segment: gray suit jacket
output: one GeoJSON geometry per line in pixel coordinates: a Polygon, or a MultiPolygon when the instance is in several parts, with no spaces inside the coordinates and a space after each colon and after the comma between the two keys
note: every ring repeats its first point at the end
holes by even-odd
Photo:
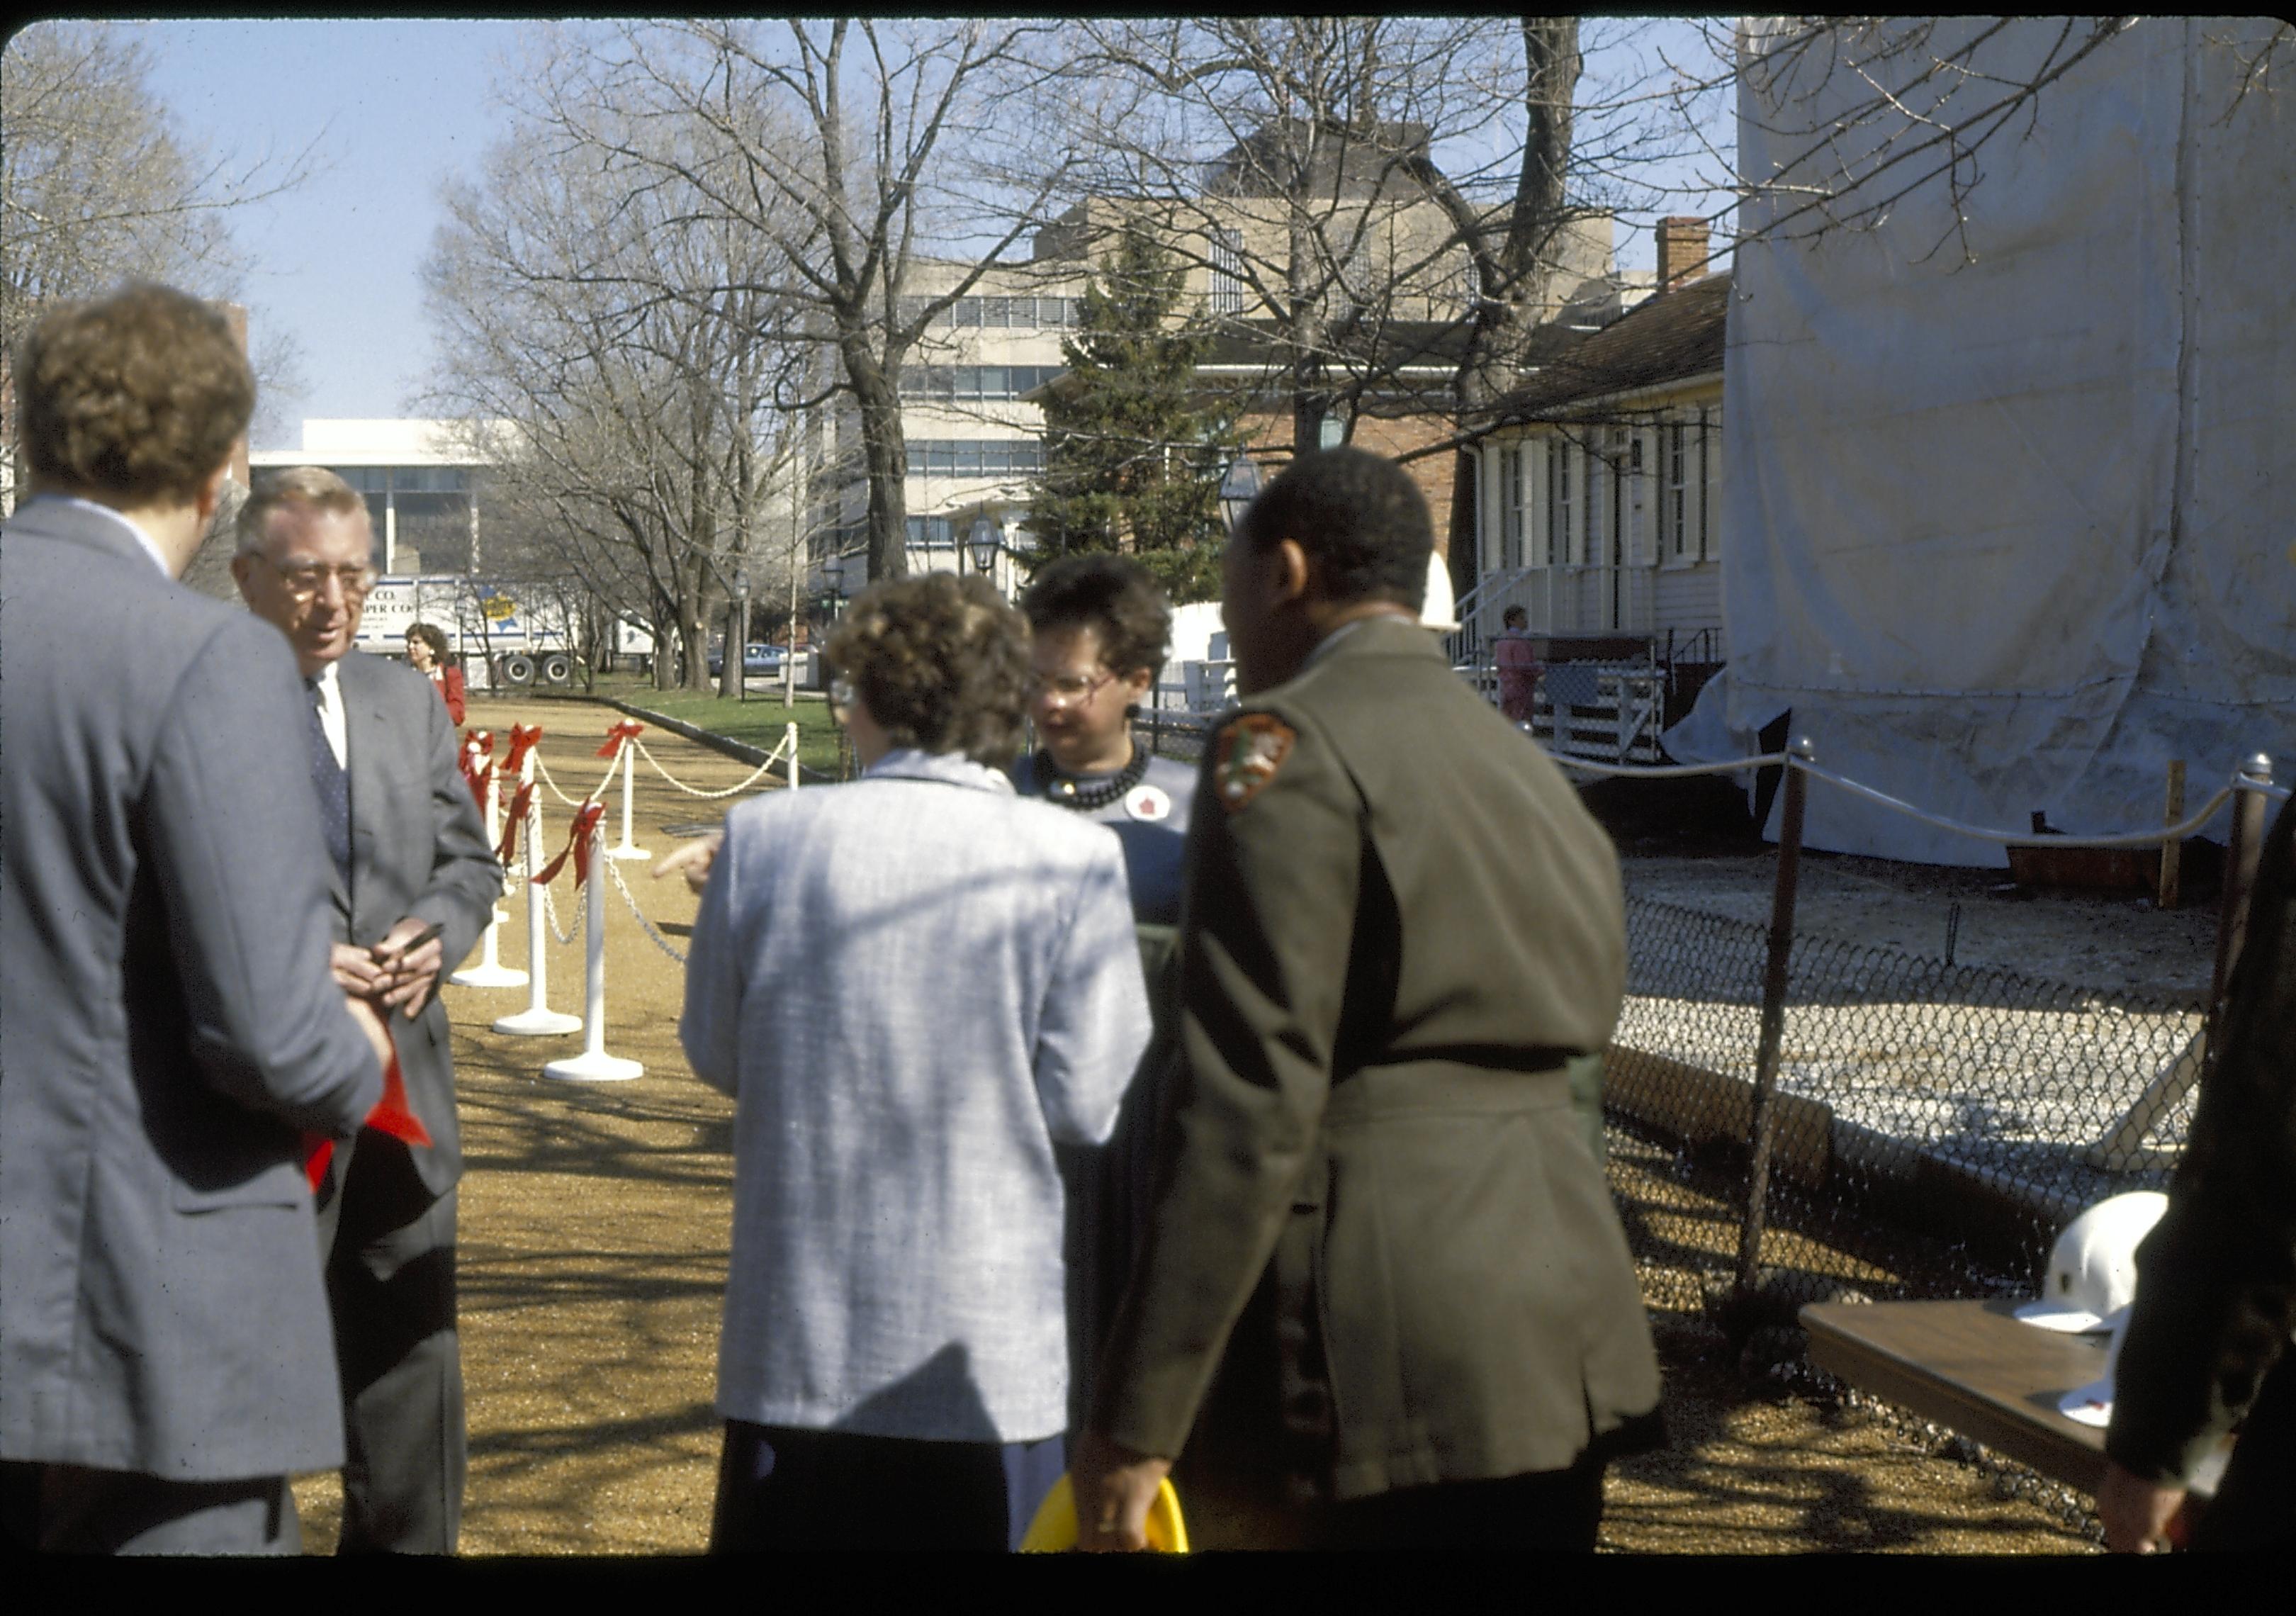
{"type": "Polygon", "coordinates": [[[291,659],[275,629],[167,580],[127,531],[94,512],[34,501],[0,535],[0,1456],[202,1481],[334,1466],[343,1456],[336,1368],[298,1130],[348,1134],[380,1095],[381,1077],[325,969],[327,865],[302,747],[279,743],[305,723],[291,659]]]}
{"type": "MultiPolygon", "coordinates": [[[[502,873],[488,843],[475,801],[455,763],[455,734],[443,702],[427,679],[401,665],[352,651],[340,660],[338,676],[346,719],[352,824],[352,880],[348,892],[329,865],[334,939],[363,946],[373,943],[404,915],[444,924],[441,980],[463,961],[481,934],[502,888],[502,873]]],[[[461,1163],[447,1015],[436,994],[412,1023],[394,1013],[391,1024],[411,1105],[434,1142],[411,1153],[418,1172],[433,1194],[442,1194],[457,1182],[461,1163]]]]}

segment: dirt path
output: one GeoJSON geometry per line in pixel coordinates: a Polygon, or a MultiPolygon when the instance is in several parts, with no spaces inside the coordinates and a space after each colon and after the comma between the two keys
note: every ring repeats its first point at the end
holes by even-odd
{"type": "MultiPolygon", "coordinates": [[[[693,1554],[706,1546],[718,1431],[710,1405],[730,1216],[732,1105],[690,1077],[676,1044],[683,969],[644,935],[609,880],[608,1052],[644,1062],[644,1075],[627,1084],[580,1086],[544,1079],[543,1062],[580,1047],[579,1036],[520,1039],[492,1032],[491,1020],[526,1006],[528,990],[449,988],[468,1170],[461,1190],[460,1300],[472,1457],[463,1546],[471,1555],[693,1554]]],[[[1701,1280],[1726,1259],[1735,1228],[1725,1206],[1677,1183],[1662,1152],[1625,1141],[1612,1174],[1631,1222],[1644,1235],[1644,1279],[1669,1366],[1668,1405],[1676,1446],[1614,1472],[1603,1543],[1618,1550],[1748,1553],[1833,1548],[2066,1551],[2086,1541],[2039,1505],[2000,1497],[1985,1471],[1935,1456],[1885,1423],[1820,1402],[1746,1395],[1722,1339],[1697,1310],[1701,1280]]],[[[542,723],[542,759],[572,795],[605,771],[593,753],[615,713],[574,702],[474,701],[474,724],[542,723]]],[[[679,794],[642,763],[635,815],[637,840],[657,857],[673,844],[661,827],[717,818],[725,805],[679,794]]],[[[704,790],[729,787],[750,771],[689,742],[649,730],[647,746],[678,777],[704,790]]],[[[695,903],[678,882],[651,882],[635,862],[620,866],[631,896],[681,950],[695,903]]],[[[331,1549],[340,1509],[337,1479],[319,1474],[296,1482],[310,1550],[331,1549]]],[[[553,946],[550,1004],[579,1012],[579,947],[553,946]]],[[[525,965],[524,911],[515,905],[499,941],[504,964],[525,965]]],[[[562,845],[570,812],[545,792],[548,848],[562,845]]],[[[1862,1273],[1848,1259],[1811,1250],[1792,1259],[1825,1272],[1862,1273]]],[[[576,899],[562,875],[557,911],[570,927],[576,899]]],[[[619,796],[606,823],[619,832],[619,796]]]]}

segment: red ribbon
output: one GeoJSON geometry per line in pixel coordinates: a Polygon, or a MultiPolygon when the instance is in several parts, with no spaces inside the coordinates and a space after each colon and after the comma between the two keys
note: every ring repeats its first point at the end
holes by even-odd
{"type": "Polygon", "coordinates": [[[542,737],[543,730],[541,726],[526,726],[514,724],[512,727],[508,750],[502,767],[505,775],[518,775],[528,753],[533,750],[542,737]]]}
{"type": "MultiPolygon", "coordinates": [[[[383,1093],[361,1126],[390,1135],[412,1146],[430,1147],[434,1141],[422,1122],[413,1112],[406,1095],[400,1065],[395,1052],[384,1075],[383,1093]]],[[[303,1136],[306,1148],[305,1175],[315,1195],[324,1180],[336,1147],[332,1138],[324,1135],[308,1134],[303,1136]]]]}
{"type": "Polygon", "coordinates": [[[594,755],[600,758],[605,758],[615,754],[622,745],[636,740],[644,727],[644,724],[632,720],[627,720],[611,725],[606,733],[606,740],[594,755]]]}
{"type": "Polygon", "coordinates": [[[483,809],[486,784],[492,773],[491,755],[494,746],[494,736],[490,730],[474,730],[466,732],[458,759],[459,767],[475,799],[483,809]]]}
{"type": "Polygon", "coordinates": [[[574,816],[567,847],[533,878],[537,883],[548,885],[566,863],[570,854],[574,857],[578,890],[587,878],[588,844],[591,834],[604,812],[603,804],[586,800],[574,816]]]}
{"type": "Polygon", "coordinates": [[[528,782],[519,786],[507,810],[501,844],[497,851],[499,860],[505,867],[512,864],[517,848],[519,831],[526,817],[533,793],[533,782],[528,782]]]}

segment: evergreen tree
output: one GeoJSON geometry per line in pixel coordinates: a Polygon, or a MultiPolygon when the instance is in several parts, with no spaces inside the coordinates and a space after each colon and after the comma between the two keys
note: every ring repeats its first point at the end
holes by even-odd
{"type": "Polygon", "coordinates": [[[1211,338],[1200,319],[1175,324],[1185,270],[1142,232],[1128,230],[1083,299],[1081,334],[1062,343],[1069,375],[1046,405],[1046,470],[1034,488],[1027,529],[1036,538],[1031,571],[1065,554],[1093,551],[1129,553],[1158,578],[1175,603],[1218,598],[1223,532],[1216,487],[1234,447],[1230,414],[1199,400],[1194,374],[1211,338]]]}

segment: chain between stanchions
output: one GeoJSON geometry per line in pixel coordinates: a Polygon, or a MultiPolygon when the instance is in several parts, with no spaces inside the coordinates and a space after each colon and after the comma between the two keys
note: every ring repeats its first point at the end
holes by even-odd
{"type": "Polygon", "coordinates": [[[699,799],[716,800],[730,797],[748,788],[782,760],[783,751],[789,743],[785,736],[749,776],[731,787],[713,791],[692,787],[677,780],[652,755],[641,740],[631,742],[653,769],[679,792],[699,799]]]}
{"type": "Polygon", "coordinates": [[[664,953],[675,962],[684,966],[687,956],[668,941],[658,930],[636,902],[634,896],[623,880],[618,865],[614,861],[606,860],[608,872],[625,902],[648,938],[664,953]]]}
{"type": "Polygon", "coordinates": [[[560,929],[550,887],[545,883],[541,889],[546,923],[556,941],[562,946],[570,946],[577,937],[582,933],[586,915],[586,906],[578,906],[575,920],[570,930],[563,931],[560,929]]]}
{"type": "Polygon", "coordinates": [[[578,799],[567,796],[556,784],[538,751],[533,755],[537,774],[563,805],[578,808],[591,800],[594,800],[611,785],[616,773],[621,766],[619,751],[610,764],[605,775],[596,788],[586,797],[578,799]]]}
{"type": "Polygon", "coordinates": [[[1611,765],[1540,748],[1557,765],[1605,778],[1668,778],[1740,773],[1764,767],[1792,767],[1818,780],[1940,830],[2005,846],[2071,849],[2148,848],[2194,835],[2238,792],[2245,791],[2285,800],[2289,791],[2239,775],[2181,822],[2154,830],[2094,835],[2047,834],[2005,831],[1969,824],[1933,813],[1783,751],[1714,763],[1641,766],[1611,765]]]}

